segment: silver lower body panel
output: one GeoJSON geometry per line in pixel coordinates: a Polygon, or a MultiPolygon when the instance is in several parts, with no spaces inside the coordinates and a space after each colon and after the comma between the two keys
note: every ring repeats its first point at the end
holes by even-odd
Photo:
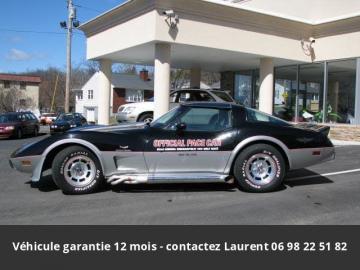
{"type": "Polygon", "coordinates": [[[321,163],[335,159],[335,148],[333,147],[328,147],[324,148],[309,148],[297,149],[289,150],[289,156],[290,168],[291,170],[303,168],[311,166],[316,164],[321,163]]]}
{"type": "Polygon", "coordinates": [[[150,175],[144,174],[122,175],[116,175],[110,176],[107,180],[108,183],[112,185],[123,184],[140,184],[147,183],[145,184],[168,183],[208,183],[221,182],[225,182],[229,176],[222,174],[198,173],[185,173],[174,173],[170,174],[166,173],[162,174],[148,174],[150,175]]]}

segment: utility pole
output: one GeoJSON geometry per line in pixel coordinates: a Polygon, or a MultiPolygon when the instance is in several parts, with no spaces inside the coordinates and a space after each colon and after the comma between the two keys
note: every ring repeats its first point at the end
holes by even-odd
{"type": "Polygon", "coordinates": [[[66,114],[67,113],[69,112],[69,104],[70,90],[71,70],[71,55],[72,39],[73,25],[73,21],[76,20],[76,11],[73,5],[73,1],[71,0],[67,0],[68,15],[67,30],[67,62],[66,79],[65,100],[64,109],[66,114]]]}

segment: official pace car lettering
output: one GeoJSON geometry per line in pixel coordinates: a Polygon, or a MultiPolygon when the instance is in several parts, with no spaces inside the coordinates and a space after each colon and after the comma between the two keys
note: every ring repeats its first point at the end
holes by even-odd
{"type": "Polygon", "coordinates": [[[222,140],[212,139],[189,139],[185,140],[181,139],[182,140],[154,140],[153,143],[153,147],[158,151],[218,151],[222,144],[222,140]]]}

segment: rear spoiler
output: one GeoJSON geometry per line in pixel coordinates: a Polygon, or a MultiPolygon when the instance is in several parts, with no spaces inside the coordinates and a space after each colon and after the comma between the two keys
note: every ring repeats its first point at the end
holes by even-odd
{"type": "Polygon", "coordinates": [[[320,132],[326,136],[328,136],[330,131],[330,127],[328,126],[324,126],[315,124],[307,123],[297,123],[299,124],[295,124],[295,127],[311,130],[315,131],[320,132]]]}

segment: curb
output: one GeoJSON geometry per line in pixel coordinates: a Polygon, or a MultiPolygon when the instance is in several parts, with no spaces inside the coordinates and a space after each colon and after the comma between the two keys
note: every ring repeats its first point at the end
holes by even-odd
{"type": "Polygon", "coordinates": [[[360,142],[358,141],[349,141],[337,140],[331,139],[331,140],[335,147],[336,146],[360,146],[360,142]]]}

